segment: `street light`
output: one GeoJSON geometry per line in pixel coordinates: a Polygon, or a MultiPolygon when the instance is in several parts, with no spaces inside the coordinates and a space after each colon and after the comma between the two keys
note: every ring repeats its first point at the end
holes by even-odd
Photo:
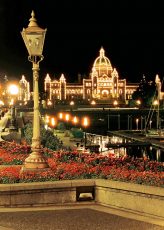
{"type": "Polygon", "coordinates": [[[78,120],[77,116],[74,116],[72,122],[73,120],[74,125],[76,126],[78,122],[78,120]]]}
{"type": "Polygon", "coordinates": [[[72,113],[73,109],[74,105],[75,105],[74,101],[71,101],[70,104],[70,110],[72,113]]]}
{"type": "Polygon", "coordinates": [[[128,130],[132,130],[132,115],[128,115],[128,130]]]}
{"type": "Polygon", "coordinates": [[[139,120],[137,117],[136,122],[136,130],[138,130],[138,126],[139,120]]]}
{"type": "Polygon", "coordinates": [[[96,105],[96,103],[93,99],[91,102],[91,105],[96,105]]]}
{"type": "Polygon", "coordinates": [[[27,28],[23,28],[22,32],[21,33],[23,39],[29,55],[28,59],[31,63],[32,61],[33,68],[32,66],[33,74],[33,92],[34,96],[33,121],[33,129],[32,146],[31,144],[32,149],[32,153],[25,160],[24,168],[22,169],[43,169],[48,167],[48,165],[45,159],[42,154],[41,150],[40,129],[40,123],[39,102],[39,90],[38,86],[39,72],[39,64],[43,59],[42,51],[43,51],[44,42],[45,38],[46,30],[39,27],[35,18],[34,10],[33,12],[32,10],[31,16],[29,24],[27,28]]]}
{"type": "Polygon", "coordinates": [[[70,115],[71,114],[67,113],[65,114],[66,128],[68,131],[69,129],[69,127],[70,115]]]}
{"type": "Polygon", "coordinates": [[[50,100],[48,100],[47,105],[50,107],[52,107],[52,101],[50,100]]]}
{"type": "Polygon", "coordinates": [[[118,101],[115,100],[113,103],[113,104],[115,107],[118,106],[118,101]]]}
{"type": "MultiPolygon", "coordinates": [[[[86,117],[84,117],[83,120],[83,125],[85,128],[86,129],[88,127],[89,123],[89,119],[86,117]]],[[[84,136],[84,146],[86,149],[87,140],[86,131],[85,129],[84,136]]]]}
{"type": "Polygon", "coordinates": [[[141,101],[139,100],[137,100],[136,103],[139,107],[141,105],[141,101]]]}
{"type": "Polygon", "coordinates": [[[63,117],[63,113],[61,111],[58,115],[60,120],[61,119],[62,121],[63,117]]]}
{"type": "Polygon", "coordinates": [[[146,117],[145,116],[141,116],[141,131],[146,131],[146,117]]]}
{"type": "Polygon", "coordinates": [[[57,124],[57,121],[53,116],[51,119],[51,125],[54,129],[57,124]]]}
{"type": "Polygon", "coordinates": [[[46,130],[48,130],[48,126],[50,121],[50,117],[47,115],[46,114],[45,121],[45,126],[44,126],[46,130]]]}
{"type": "Polygon", "coordinates": [[[15,122],[16,123],[15,113],[14,98],[18,93],[19,90],[17,85],[13,84],[11,85],[10,85],[8,89],[10,96],[11,94],[10,108],[11,106],[10,110],[11,108],[10,112],[11,116],[10,122],[9,129],[12,133],[12,131],[16,131],[17,129],[15,122]]]}
{"type": "Polygon", "coordinates": [[[56,121],[54,117],[52,117],[51,120],[51,125],[54,126],[56,125],[56,121]]]}
{"type": "Polygon", "coordinates": [[[159,110],[159,98],[157,101],[156,99],[153,103],[153,104],[156,109],[156,124],[157,130],[160,129],[160,123],[159,110]]]}

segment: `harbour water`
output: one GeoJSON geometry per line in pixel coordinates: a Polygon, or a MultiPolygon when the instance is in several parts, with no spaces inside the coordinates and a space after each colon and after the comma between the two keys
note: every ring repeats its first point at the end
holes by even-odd
{"type": "Polygon", "coordinates": [[[88,133],[86,134],[87,142],[91,143],[95,145],[99,145],[99,152],[105,155],[108,154],[109,154],[114,157],[131,156],[139,158],[147,158],[154,161],[164,162],[164,150],[159,148],[154,148],[153,146],[149,145],[139,145],[131,140],[131,139],[119,137],[119,136],[112,135],[106,136],[95,134],[88,133]],[[133,145],[130,143],[134,143],[134,145],[133,145]],[[110,146],[110,143],[112,147],[108,147],[110,146]],[[122,142],[122,146],[121,144],[122,142]]]}

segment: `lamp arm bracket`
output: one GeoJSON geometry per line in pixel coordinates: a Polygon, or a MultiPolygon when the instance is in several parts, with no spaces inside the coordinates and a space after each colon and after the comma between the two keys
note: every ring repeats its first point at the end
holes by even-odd
{"type": "Polygon", "coordinates": [[[41,62],[44,58],[44,56],[42,55],[40,56],[28,56],[28,60],[33,63],[38,64],[40,63],[38,62],[41,62]]]}

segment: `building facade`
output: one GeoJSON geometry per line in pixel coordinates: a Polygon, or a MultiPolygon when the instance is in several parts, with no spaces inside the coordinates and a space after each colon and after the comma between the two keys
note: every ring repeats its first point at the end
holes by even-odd
{"type": "Polygon", "coordinates": [[[58,81],[57,79],[53,80],[48,73],[45,78],[44,85],[44,89],[48,96],[48,99],[52,101],[56,99],[63,100],[74,100],[78,99],[91,100],[95,100],[99,102],[106,102],[110,104],[117,100],[119,104],[120,103],[126,103],[127,100],[131,99],[133,92],[137,89],[138,85],[137,83],[130,84],[127,83],[126,79],[120,79],[116,68],[113,68],[109,59],[105,55],[105,51],[102,47],[99,52],[99,56],[95,60],[91,71],[88,78],[82,80],[82,83],[68,83],[65,76],[62,74],[58,81]]]}
{"type": "Polygon", "coordinates": [[[30,89],[30,85],[28,81],[26,79],[24,75],[22,75],[22,77],[20,81],[19,82],[19,89],[18,100],[21,101],[25,102],[30,100],[30,94],[31,96],[30,89]]]}

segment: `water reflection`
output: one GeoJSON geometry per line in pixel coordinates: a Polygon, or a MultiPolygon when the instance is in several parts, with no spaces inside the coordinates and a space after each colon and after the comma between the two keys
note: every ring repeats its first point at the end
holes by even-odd
{"type": "Polygon", "coordinates": [[[132,140],[116,136],[105,136],[87,133],[87,141],[96,145],[99,145],[99,153],[100,151],[103,155],[110,154],[114,156],[114,157],[131,156],[141,158],[147,158],[151,160],[159,161],[160,162],[164,162],[164,150],[160,149],[157,149],[151,146],[140,146],[136,145],[134,146],[120,147],[116,144],[119,144],[124,143],[124,144],[132,142],[132,140]],[[107,148],[106,145],[110,143],[111,144],[115,144],[115,146],[111,148],[107,148]]]}

